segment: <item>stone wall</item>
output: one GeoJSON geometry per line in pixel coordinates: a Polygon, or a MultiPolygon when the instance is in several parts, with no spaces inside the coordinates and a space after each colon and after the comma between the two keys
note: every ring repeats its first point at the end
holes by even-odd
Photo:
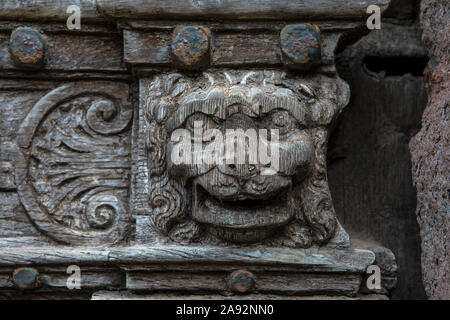
{"type": "Polygon", "coordinates": [[[410,147],[412,158],[412,173],[414,184],[417,190],[417,214],[422,242],[422,270],[425,289],[429,299],[450,299],[450,285],[449,262],[450,250],[447,237],[449,233],[450,219],[450,210],[449,197],[450,193],[449,170],[450,151],[449,147],[450,133],[449,113],[450,95],[450,52],[449,48],[450,40],[450,5],[448,1],[436,0],[422,0],[421,5],[421,14],[420,19],[423,30],[423,40],[427,48],[430,59],[425,72],[425,83],[429,99],[428,104],[423,114],[421,131],[410,141],[410,147]]]}

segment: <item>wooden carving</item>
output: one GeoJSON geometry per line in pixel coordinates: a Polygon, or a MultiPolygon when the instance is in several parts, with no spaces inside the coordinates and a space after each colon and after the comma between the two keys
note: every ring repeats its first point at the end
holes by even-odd
{"type": "Polygon", "coordinates": [[[328,186],[326,171],[326,160],[327,128],[347,103],[349,92],[347,84],[336,76],[331,77],[322,75],[296,76],[282,71],[246,70],[224,70],[195,76],[177,73],[161,74],[152,79],[141,81],[143,111],[141,115],[140,142],[145,144],[147,159],[146,183],[148,187],[147,197],[152,225],[159,233],[177,242],[195,242],[222,245],[234,243],[258,243],[277,246],[306,247],[325,244],[334,236],[338,225],[328,186]],[[273,169],[273,163],[250,163],[249,141],[244,145],[247,162],[237,164],[224,161],[208,162],[206,158],[219,156],[211,154],[211,144],[217,143],[217,137],[226,137],[229,128],[247,132],[276,129],[279,134],[278,140],[266,138],[264,146],[278,149],[276,170],[267,175],[267,170],[273,169]],[[195,136],[195,129],[212,130],[218,135],[213,136],[195,136]],[[179,128],[188,133],[186,140],[173,137],[179,128]],[[184,161],[173,160],[184,147],[184,161]],[[202,149],[196,149],[194,145],[200,138],[202,149]],[[202,128],[194,128],[200,123],[202,128]]]}
{"type": "Polygon", "coordinates": [[[0,298],[6,295],[44,297],[51,293],[60,297],[101,296],[98,290],[108,290],[106,296],[133,294],[140,297],[163,295],[181,297],[247,294],[263,299],[280,296],[357,296],[364,288],[367,267],[379,261],[384,267],[382,294],[387,294],[395,280],[395,260],[391,252],[378,247],[371,251],[350,247],[349,237],[337,219],[328,185],[326,159],[329,129],[349,100],[349,87],[336,73],[335,54],[364,33],[367,7],[375,3],[385,8],[389,0],[260,1],[212,0],[195,1],[115,0],[79,1],[81,28],[69,28],[68,1],[52,1],[51,9],[43,0],[4,1],[0,1],[0,103],[3,117],[0,122],[0,203],[4,208],[0,212],[0,298]],[[80,268],[81,291],[69,287],[72,267],[80,268]]]}
{"type": "Polygon", "coordinates": [[[16,178],[19,195],[28,215],[37,228],[56,241],[68,244],[104,244],[118,242],[123,236],[126,229],[127,204],[130,174],[130,133],[129,126],[132,115],[132,111],[128,101],[128,86],[124,84],[98,81],[73,83],[62,86],[45,95],[32,109],[20,127],[17,138],[21,166],[16,169],[16,178]]]}

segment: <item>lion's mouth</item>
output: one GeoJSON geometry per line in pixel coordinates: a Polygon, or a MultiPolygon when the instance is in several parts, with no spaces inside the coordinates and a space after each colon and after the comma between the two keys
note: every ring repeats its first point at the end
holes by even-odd
{"type": "Polygon", "coordinates": [[[281,197],[275,194],[266,199],[251,199],[225,200],[221,200],[217,199],[212,196],[207,197],[204,202],[205,206],[211,209],[214,209],[219,207],[225,210],[230,211],[235,211],[244,212],[249,210],[254,212],[256,210],[261,211],[271,211],[276,208],[281,209],[281,207],[278,202],[284,203],[286,196],[282,194],[281,197]]]}
{"type": "Polygon", "coordinates": [[[218,199],[205,190],[201,185],[195,183],[194,190],[194,199],[193,218],[197,221],[208,225],[214,227],[220,228],[220,234],[224,234],[235,233],[232,238],[236,240],[238,233],[244,233],[248,236],[250,233],[254,233],[256,237],[263,234],[256,231],[261,230],[268,231],[287,223],[294,217],[294,209],[289,204],[289,194],[288,190],[290,186],[279,190],[261,199],[256,199],[251,196],[241,195],[233,200],[228,200],[218,199]]]}

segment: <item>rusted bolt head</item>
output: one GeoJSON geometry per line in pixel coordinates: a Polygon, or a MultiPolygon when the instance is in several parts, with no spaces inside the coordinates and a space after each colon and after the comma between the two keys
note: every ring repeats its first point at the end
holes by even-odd
{"type": "Polygon", "coordinates": [[[194,26],[179,26],[175,28],[173,35],[171,49],[172,59],[175,66],[184,69],[193,70],[205,67],[209,64],[210,52],[210,31],[204,27],[194,26]]]}
{"type": "Polygon", "coordinates": [[[301,71],[311,69],[311,68],[320,64],[321,60],[320,37],[320,31],[318,26],[310,24],[297,24],[284,27],[280,34],[282,57],[282,61],[287,67],[301,71]]]}
{"type": "Polygon", "coordinates": [[[250,291],[254,287],[255,283],[255,279],[254,275],[250,272],[246,270],[237,270],[233,272],[232,272],[229,278],[229,286],[232,291],[240,293],[245,293],[250,291]]]}
{"type": "Polygon", "coordinates": [[[37,270],[33,268],[19,268],[14,271],[13,276],[13,280],[15,284],[18,288],[25,289],[32,289],[37,287],[38,285],[39,278],[39,274],[37,270]]]}
{"type": "Polygon", "coordinates": [[[45,46],[45,41],[42,35],[36,30],[28,28],[18,28],[12,32],[9,43],[9,49],[13,63],[19,68],[30,69],[39,69],[44,66],[45,46]]]}

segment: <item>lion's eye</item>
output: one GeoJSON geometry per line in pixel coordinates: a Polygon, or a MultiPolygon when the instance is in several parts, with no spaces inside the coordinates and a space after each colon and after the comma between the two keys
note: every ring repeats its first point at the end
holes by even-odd
{"type": "Polygon", "coordinates": [[[286,115],[282,113],[275,115],[273,121],[274,121],[274,125],[280,127],[284,127],[288,125],[289,124],[289,120],[288,120],[286,115]]]}
{"type": "Polygon", "coordinates": [[[204,131],[206,130],[215,128],[217,124],[215,122],[212,118],[204,114],[200,113],[196,113],[192,115],[186,120],[186,129],[192,130],[196,129],[200,129],[204,131]]]}
{"type": "Polygon", "coordinates": [[[290,132],[296,128],[295,120],[291,117],[287,111],[278,111],[270,115],[268,126],[273,129],[278,129],[281,135],[286,134],[290,132]]]}

